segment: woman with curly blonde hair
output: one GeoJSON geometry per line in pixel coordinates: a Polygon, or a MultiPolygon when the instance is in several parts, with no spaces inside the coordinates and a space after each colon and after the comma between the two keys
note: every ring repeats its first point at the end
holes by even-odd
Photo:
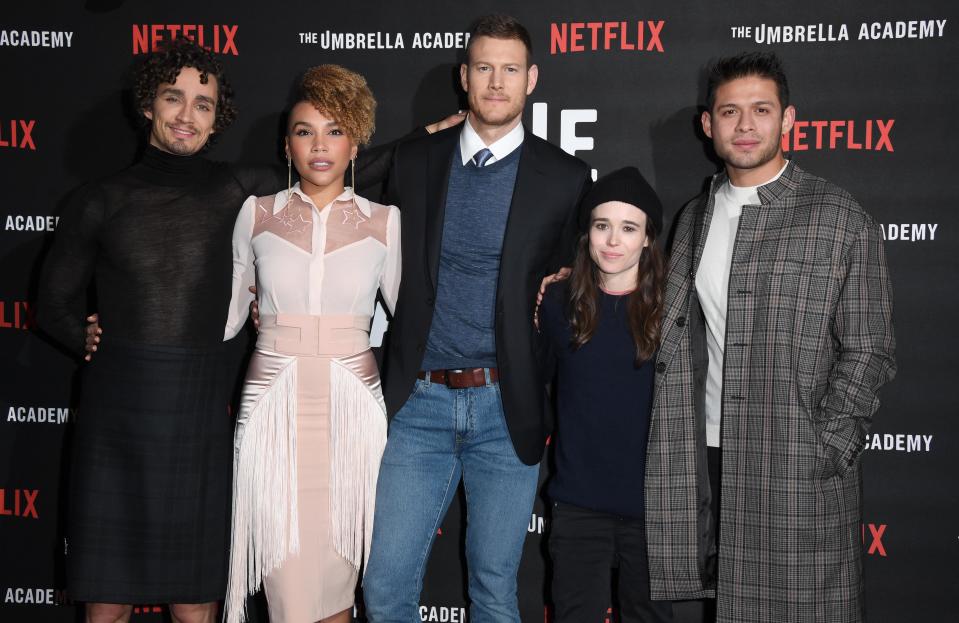
{"type": "Polygon", "coordinates": [[[356,583],[369,547],[378,467],[386,439],[387,421],[376,363],[370,350],[369,333],[377,290],[392,312],[400,277],[399,210],[358,197],[343,181],[359,150],[372,136],[376,103],[363,77],[336,65],[323,65],[306,70],[289,114],[285,144],[290,174],[295,167],[300,181],[271,196],[248,198],[235,224],[233,294],[225,337],[235,335],[244,325],[252,297],[247,290],[256,283],[259,311],[259,335],[244,384],[235,440],[232,547],[226,606],[227,621],[243,621],[245,597],[264,584],[272,622],[350,621],[356,583]]]}

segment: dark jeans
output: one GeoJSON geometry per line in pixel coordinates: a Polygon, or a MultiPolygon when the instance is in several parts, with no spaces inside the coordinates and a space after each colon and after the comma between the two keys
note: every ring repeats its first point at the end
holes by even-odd
{"type": "Polygon", "coordinates": [[[559,502],[553,504],[549,548],[553,564],[552,594],[555,623],[602,623],[611,603],[611,586],[612,568],[619,566],[618,581],[619,620],[623,623],[666,623],[672,621],[672,609],[670,601],[650,601],[649,579],[644,519],[619,516],[590,510],[559,502]]]}

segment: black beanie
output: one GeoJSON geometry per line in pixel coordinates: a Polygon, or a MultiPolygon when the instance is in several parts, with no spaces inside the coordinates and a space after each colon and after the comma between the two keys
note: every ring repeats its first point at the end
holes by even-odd
{"type": "Polygon", "coordinates": [[[580,226],[582,231],[588,231],[591,213],[596,206],[609,201],[619,201],[635,206],[643,211],[657,234],[661,233],[663,225],[663,211],[661,203],[655,191],[645,179],[636,167],[623,167],[598,179],[583,199],[580,206],[580,226]]]}

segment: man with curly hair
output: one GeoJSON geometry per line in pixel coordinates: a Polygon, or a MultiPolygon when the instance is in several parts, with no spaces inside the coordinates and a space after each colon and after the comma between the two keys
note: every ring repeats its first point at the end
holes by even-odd
{"type": "Polygon", "coordinates": [[[99,318],[109,331],[85,371],[72,459],[67,535],[68,589],[73,600],[87,602],[87,622],[128,621],[134,603],[169,603],[174,622],[212,622],[225,589],[231,485],[232,421],[227,409],[229,388],[223,373],[223,333],[230,296],[231,232],[239,206],[248,195],[275,190],[282,182],[270,170],[244,171],[200,156],[214,135],[226,129],[235,117],[230,86],[214,54],[182,38],[148,58],[135,70],[134,103],[147,124],[148,142],[141,159],[130,168],[81,188],[64,213],[41,280],[39,326],[70,350],[82,356],[87,333],[83,316],[88,287],[95,282],[99,318]]]}
{"type": "MultiPolygon", "coordinates": [[[[41,328],[69,350],[91,362],[85,370],[72,458],[67,551],[68,589],[72,599],[87,603],[86,620],[95,623],[129,620],[133,604],[167,603],[174,622],[212,622],[225,591],[228,554],[234,425],[227,408],[232,384],[222,342],[231,295],[232,233],[239,208],[249,195],[267,195],[286,185],[286,176],[269,167],[243,168],[207,160],[200,154],[236,117],[231,87],[216,56],[188,39],[178,39],[148,57],[135,69],[133,90],[136,112],[145,120],[148,142],[139,163],[78,190],[63,214],[41,280],[38,320],[41,328]],[[94,282],[99,313],[84,320],[87,290],[94,282]]],[[[361,187],[377,181],[388,169],[392,145],[366,151],[356,164],[361,187]]],[[[425,127],[432,132],[460,119],[455,115],[425,127]]]]}

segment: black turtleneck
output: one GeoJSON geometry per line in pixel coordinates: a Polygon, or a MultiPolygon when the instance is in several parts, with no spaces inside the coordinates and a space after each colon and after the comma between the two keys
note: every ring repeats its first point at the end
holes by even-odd
{"type": "Polygon", "coordinates": [[[239,169],[198,156],[177,156],[149,146],[138,163],[115,175],[79,189],[62,215],[41,279],[37,318],[40,327],[74,352],[82,354],[84,345],[86,294],[91,278],[95,279],[101,327],[104,331],[104,344],[114,338],[146,345],[208,347],[222,342],[230,295],[232,229],[239,209],[249,194],[263,195],[275,192],[285,183],[271,169],[239,169]]]}

